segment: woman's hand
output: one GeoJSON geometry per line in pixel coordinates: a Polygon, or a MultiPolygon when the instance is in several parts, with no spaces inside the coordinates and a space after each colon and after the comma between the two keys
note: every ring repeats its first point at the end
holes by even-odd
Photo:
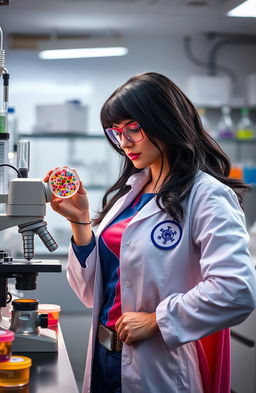
{"type": "MultiPolygon", "coordinates": [[[[83,186],[82,182],[80,180],[80,186],[76,194],[69,198],[64,199],[55,197],[53,194],[53,198],[51,202],[51,206],[55,211],[63,216],[68,219],[75,221],[84,221],[89,220],[89,204],[86,191],[83,186]]],[[[54,170],[50,170],[47,174],[43,179],[44,182],[48,182],[50,176],[54,170]]]]}
{"type": "Polygon", "coordinates": [[[115,325],[116,330],[120,340],[124,342],[129,345],[137,341],[145,340],[155,334],[158,329],[158,326],[156,320],[156,313],[136,312],[126,312],[118,319],[115,325]]]}

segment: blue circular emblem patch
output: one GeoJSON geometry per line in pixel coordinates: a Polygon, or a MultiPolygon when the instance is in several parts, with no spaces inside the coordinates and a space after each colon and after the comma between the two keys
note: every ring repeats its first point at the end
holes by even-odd
{"type": "Polygon", "coordinates": [[[161,222],[154,227],[151,233],[151,239],[153,243],[157,248],[164,249],[171,249],[176,247],[179,243],[181,239],[182,233],[182,229],[181,225],[177,222],[171,220],[167,220],[162,222],[161,222]]]}

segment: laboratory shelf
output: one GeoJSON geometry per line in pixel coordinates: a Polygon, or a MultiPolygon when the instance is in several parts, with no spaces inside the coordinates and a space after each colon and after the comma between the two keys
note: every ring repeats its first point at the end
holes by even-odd
{"type": "Polygon", "coordinates": [[[86,185],[86,189],[88,190],[99,191],[106,191],[106,189],[110,186],[108,185],[103,186],[99,185],[86,185]]]}
{"type": "Polygon", "coordinates": [[[256,143],[256,138],[250,139],[243,139],[245,140],[239,139],[234,139],[216,138],[216,141],[220,143],[225,143],[242,144],[247,144],[256,143]]]}
{"type": "Polygon", "coordinates": [[[59,132],[47,132],[42,133],[35,133],[31,134],[27,133],[20,133],[17,138],[40,139],[38,138],[50,139],[57,138],[64,139],[62,138],[71,139],[75,138],[82,139],[106,139],[104,135],[90,134],[86,134],[71,132],[67,133],[59,132]]]}

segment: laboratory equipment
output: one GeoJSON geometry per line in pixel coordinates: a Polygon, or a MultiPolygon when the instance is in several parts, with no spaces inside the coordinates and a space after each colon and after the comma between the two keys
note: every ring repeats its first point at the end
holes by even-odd
{"type": "MultiPolygon", "coordinates": [[[[18,169],[12,166],[18,173],[18,177],[10,181],[8,190],[1,190],[0,197],[0,203],[4,205],[5,209],[4,213],[0,214],[0,231],[11,227],[18,226],[18,231],[21,235],[23,240],[23,248],[24,260],[13,259],[4,249],[0,250],[0,308],[5,307],[11,300],[11,295],[8,291],[8,279],[12,278],[16,278],[16,289],[21,290],[32,290],[36,289],[36,280],[39,272],[61,272],[61,267],[59,261],[43,260],[31,260],[34,256],[34,235],[37,234],[41,239],[50,252],[55,251],[58,247],[47,228],[47,223],[43,220],[46,213],[46,203],[52,200],[52,195],[48,185],[39,179],[33,179],[27,178],[29,169],[29,141],[20,141],[18,148],[18,169]]],[[[17,352],[26,350],[26,352],[49,351],[55,352],[57,349],[57,336],[55,332],[46,328],[43,333],[40,331],[32,331],[28,333],[25,331],[19,331],[13,344],[13,350],[17,352]]],[[[2,120],[1,121],[1,136],[7,133],[6,119],[8,108],[8,92],[9,74],[4,64],[5,58],[5,53],[3,49],[3,35],[1,27],[0,30],[0,75],[3,79],[3,105],[1,109],[2,120]]],[[[3,318],[0,309],[0,327],[8,330],[10,326],[9,320],[3,318]]],[[[6,156],[3,157],[4,162],[0,162],[1,166],[1,170],[9,166],[6,156]]],[[[7,144],[5,151],[9,152],[7,144]]],[[[2,176],[5,177],[5,171],[2,176]]],[[[16,325],[12,325],[13,329],[16,325]]]]}
{"type": "MultiPolygon", "coordinates": [[[[8,144],[9,134],[7,133],[0,133],[0,164],[8,163],[8,159],[9,143],[8,144]]],[[[6,167],[0,167],[0,193],[5,194],[7,193],[8,189],[8,168],[6,167]]]]}
{"type": "Polygon", "coordinates": [[[57,326],[59,321],[59,316],[61,308],[61,306],[60,305],[52,304],[39,304],[38,307],[38,312],[40,313],[47,314],[48,316],[48,327],[57,326]]]}
{"type": "Polygon", "coordinates": [[[9,144],[9,148],[10,152],[15,152],[17,149],[17,138],[18,140],[17,131],[17,120],[15,108],[9,106],[8,109],[8,117],[7,122],[8,122],[7,126],[9,135],[10,137],[9,144]]]}
{"type": "Polygon", "coordinates": [[[250,118],[250,112],[249,108],[245,107],[244,106],[241,110],[241,116],[238,125],[237,134],[237,138],[242,140],[246,140],[254,138],[254,131],[252,122],[250,118]]]}
{"type": "MultiPolygon", "coordinates": [[[[57,351],[57,342],[58,341],[54,340],[55,332],[52,332],[52,336],[53,340],[49,340],[49,335],[40,334],[41,329],[45,329],[48,328],[48,314],[43,313],[39,313],[38,308],[39,301],[36,299],[17,299],[12,302],[13,308],[10,328],[15,334],[15,340],[18,340],[18,345],[19,351],[26,352],[28,351],[27,338],[27,334],[30,337],[29,342],[29,347],[36,347],[38,352],[53,352],[53,347],[55,343],[56,346],[55,350],[57,351]]],[[[15,341],[13,347],[15,348],[15,341]]]]}
{"type": "Polygon", "coordinates": [[[199,107],[198,109],[198,113],[200,117],[202,124],[203,127],[206,132],[213,137],[215,137],[215,132],[214,132],[210,122],[207,115],[206,109],[203,107],[199,107]]]}
{"type": "Polygon", "coordinates": [[[12,314],[10,329],[16,333],[14,334],[21,334],[25,333],[27,334],[39,333],[39,326],[43,328],[48,328],[48,314],[38,314],[38,307],[39,301],[36,299],[27,299],[21,298],[23,299],[17,299],[12,302],[13,307],[12,314]]]}
{"type": "Polygon", "coordinates": [[[229,177],[232,178],[236,178],[242,180],[243,180],[243,168],[241,163],[233,163],[230,169],[230,172],[229,177]]]}
{"type": "MultiPolygon", "coordinates": [[[[7,163],[8,161],[9,144],[8,143],[9,136],[8,131],[8,122],[7,118],[8,112],[8,107],[9,85],[9,74],[7,69],[5,66],[5,52],[3,48],[3,32],[0,26],[0,76],[3,80],[2,105],[0,105],[0,164],[7,163]]],[[[6,167],[0,167],[0,193],[6,193],[8,186],[8,171],[6,167]]]]}
{"type": "Polygon", "coordinates": [[[0,386],[5,388],[9,388],[16,387],[18,392],[19,387],[21,387],[29,383],[30,377],[30,368],[32,364],[32,360],[28,357],[22,356],[12,356],[10,361],[0,364],[0,386]]]}
{"type": "Polygon", "coordinates": [[[231,117],[230,108],[229,106],[223,106],[221,109],[221,117],[219,122],[217,126],[218,136],[218,138],[223,139],[231,139],[235,137],[235,132],[233,122],[231,117]]]}
{"type": "Polygon", "coordinates": [[[0,330],[0,363],[3,362],[9,361],[11,357],[12,351],[12,343],[14,339],[14,334],[12,331],[8,330],[0,330]]]}
{"type": "Polygon", "coordinates": [[[34,129],[36,133],[78,133],[82,134],[86,133],[87,129],[87,106],[81,104],[80,100],[72,100],[67,102],[58,104],[43,104],[37,105],[36,110],[36,125],[34,129]]]}
{"type": "Polygon", "coordinates": [[[248,162],[244,164],[243,173],[243,178],[245,182],[245,183],[256,186],[256,162],[248,162]]]}
{"type": "MultiPolygon", "coordinates": [[[[15,226],[18,226],[18,231],[21,235],[23,239],[23,249],[24,259],[14,259],[3,250],[0,251],[0,307],[5,307],[7,303],[11,301],[11,296],[8,290],[7,282],[9,278],[16,278],[16,289],[21,290],[32,290],[36,289],[36,281],[38,273],[43,272],[61,272],[61,267],[59,261],[53,260],[34,260],[34,235],[37,234],[41,239],[49,251],[55,251],[58,246],[47,229],[47,223],[43,220],[46,213],[46,203],[52,199],[52,195],[47,183],[45,183],[40,179],[36,179],[24,177],[19,177],[10,181],[8,194],[0,194],[0,203],[4,203],[6,212],[0,215],[0,230],[15,226]]],[[[19,331],[13,344],[13,349],[17,352],[23,351],[30,352],[45,351],[53,352],[57,351],[57,337],[56,332],[44,328],[44,332],[32,331],[28,334],[25,328],[23,332],[19,331]]],[[[27,176],[27,170],[29,167],[29,144],[23,143],[20,149],[23,153],[21,162],[24,162],[23,169],[23,175],[27,176]]],[[[6,329],[13,328],[8,320],[0,318],[0,326],[6,329]]]]}
{"type": "Polygon", "coordinates": [[[231,79],[227,76],[220,76],[216,75],[212,76],[208,75],[189,75],[187,82],[187,95],[196,106],[218,107],[224,105],[228,105],[230,101],[232,88],[231,83],[231,79]]]}
{"type": "Polygon", "coordinates": [[[72,196],[77,192],[79,188],[80,182],[79,178],[75,170],[71,169],[67,167],[58,167],[50,176],[49,181],[48,183],[51,191],[56,197],[61,198],[68,198],[72,196]]]}
{"type": "MultiPolygon", "coordinates": [[[[10,299],[7,286],[8,279],[14,277],[16,280],[16,289],[23,290],[31,290],[36,289],[36,280],[39,272],[61,272],[61,267],[58,261],[53,261],[31,260],[34,256],[34,234],[37,233],[49,251],[53,251],[57,249],[57,245],[47,229],[47,224],[43,219],[46,213],[46,202],[51,201],[51,193],[46,183],[39,179],[21,178],[15,178],[10,183],[8,195],[4,194],[0,195],[0,202],[5,203],[7,212],[0,215],[0,230],[2,230],[17,225],[23,238],[23,251],[25,259],[17,260],[11,258],[4,250],[0,251],[0,307],[5,307],[10,299]]],[[[23,351],[26,346],[26,352],[49,351],[57,351],[57,337],[55,332],[45,328],[43,333],[28,334],[24,333],[22,337],[16,337],[13,347],[16,352],[23,351]],[[42,347],[41,342],[46,342],[49,344],[42,347]]],[[[9,329],[9,326],[3,325],[1,320],[0,326],[9,329]]]]}
{"type": "Polygon", "coordinates": [[[6,133],[8,127],[7,126],[7,112],[2,108],[0,108],[0,133],[3,134],[1,133],[6,133]]]}
{"type": "Polygon", "coordinates": [[[19,140],[17,147],[17,166],[19,171],[21,175],[21,177],[28,177],[29,168],[30,158],[30,141],[26,140],[19,140]]]}

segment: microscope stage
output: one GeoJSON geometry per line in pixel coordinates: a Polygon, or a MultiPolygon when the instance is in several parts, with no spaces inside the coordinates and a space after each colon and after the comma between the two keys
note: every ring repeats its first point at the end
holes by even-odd
{"type": "Polygon", "coordinates": [[[24,259],[14,259],[10,262],[0,262],[0,274],[3,273],[31,273],[36,272],[61,272],[61,266],[60,261],[56,260],[34,260],[28,261],[24,259]]]}

